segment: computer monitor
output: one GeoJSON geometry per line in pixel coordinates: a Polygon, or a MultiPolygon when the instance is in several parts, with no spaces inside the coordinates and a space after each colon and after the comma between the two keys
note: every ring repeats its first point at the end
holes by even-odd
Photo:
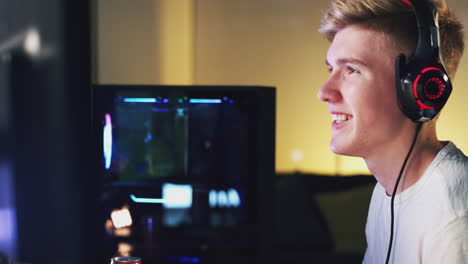
{"type": "Polygon", "coordinates": [[[135,85],[95,85],[94,90],[94,121],[101,166],[98,177],[102,185],[102,206],[109,250],[111,254],[134,254],[162,263],[178,263],[186,261],[205,263],[224,261],[234,253],[238,255],[260,256],[267,247],[273,218],[271,201],[273,197],[275,134],[275,89],[271,87],[247,86],[167,86],[135,85]],[[116,253],[124,244],[127,252],[116,253]]]}

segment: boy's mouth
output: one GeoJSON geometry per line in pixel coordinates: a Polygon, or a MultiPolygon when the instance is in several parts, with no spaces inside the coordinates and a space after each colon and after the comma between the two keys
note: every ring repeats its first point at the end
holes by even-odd
{"type": "Polygon", "coordinates": [[[352,116],[347,114],[339,113],[341,114],[331,114],[332,116],[332,120],[338,124],[339,124],[348,120],[352,118],[352,116]]]}

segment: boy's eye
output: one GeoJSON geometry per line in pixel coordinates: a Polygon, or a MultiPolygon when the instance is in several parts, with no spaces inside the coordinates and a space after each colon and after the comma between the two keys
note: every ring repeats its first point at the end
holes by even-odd
{"type": "Polygon", "coordinates": [[[357,69],[354,68],[350,66],[348,66],[348,73],[354,73],[358,72],[357,69]]]}

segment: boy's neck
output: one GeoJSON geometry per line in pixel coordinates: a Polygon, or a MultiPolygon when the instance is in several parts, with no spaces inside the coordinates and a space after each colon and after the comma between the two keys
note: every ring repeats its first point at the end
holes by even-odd
{"type": "MultiPolygon", "coordinates": [[[[417,182],[423,175],[427,168],[437,155],[438,152],[443,148],[445,144],[437,139],[434,126],[423,126],[418,137],[411,155],[409,158],[398,187],[397,193],[402,192],[417,182]]],[[[406,143],[407,138],[405,144],[394,142],[393,147],[384,153],[377,153],[373,157],[365,159],[368,168],[380,184],[385,188],[387,195],[391,196],[402,165],[409,150],[412,142],[406,143]]]]}

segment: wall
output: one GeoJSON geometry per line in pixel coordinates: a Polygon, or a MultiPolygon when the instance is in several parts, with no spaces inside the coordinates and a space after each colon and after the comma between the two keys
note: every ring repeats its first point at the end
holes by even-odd
{"type": "MultiPolygon", "coordinates": [[[[276,171],[283,172],[297,170],[314,173],[343,174],[366,173],[367,169],[363,161],[357,158],[336,156],[328,148],[331,132],[331,119],[327,111],[327,106],[316,98],[317,91],[328,75],[324,62],[328,44],[317,31],[321,15],[328,5],[328,0],[177,0],[135,0],[130,6],[125,0],[99,0],[97,8],[97,83],[173,84],[226,84],[265,85],[277,87],[277,116],[276,171]]],[[[464,57],[460,66],[452,97],[439,121],[439,134],[441,139],[451,139],[468,154],[468,139],[464,135],[467,131],[463,123],[463,105],[468,99],[468,90],[463,88],[468,82],[468,76],[464,76],[468,66],[468,59],[464,57]]],[[[468,7],[463,0],[448,0],[449,4],[462,19],[468,26],[468,7]]]]}
{"type": "Polygon", "coordinates": [[[100,0],[95,2],[95,19],[97,29],[95,33],[96,43],[96,65],[97,71],[95,79],[98,83],[131,84],[154,84],[158,83],[193,84],[194,28],[193,18],[194,10],[194,2],[190,0],[142,0],[134,1],[131,5],[125,0],[100,0]]]}
{"type": "Polygon", "coordinates": [[[97,74],[98,82],[103,83],[124,83],[147,84],[155,83],[159,82],[160,56],[158,48],[160,40],[158,33],[159,23],[155,16],[157,10],[157,3],[152,0],[144,0],[134,1],[130,6],[126,0],[117,0],[105,1],[99,0],[97,3],[98,14],[97,12],[97,41],[98,45],[97,62],[98,67],[97,74]]]}

